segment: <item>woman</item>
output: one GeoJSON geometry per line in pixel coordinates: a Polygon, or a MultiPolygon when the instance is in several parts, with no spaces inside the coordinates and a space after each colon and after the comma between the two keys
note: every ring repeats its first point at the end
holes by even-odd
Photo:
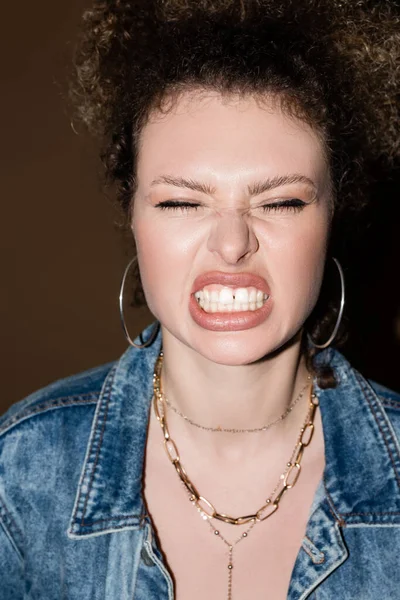
{"type": "Polygon", "coordinates": [[[119,361],[57,382],[12,408],[1,420],[0,457],[0,567],[3,598],[197,599],[201,598],[354,599],[400,598],[396,558],[400,548],[400,503],[399,396],[362,378],[330,344],[337,341],[345,296],[343,271],[336,255],[352,214],[367,202],[371,165],[396,157],[395,65],[399,56],[398,21],[387,4],[372,9],[367,3],[309,2],[300,8],[288,3],[253,1],[99,1],[85,16],[85,31],[77,57],[79,110],[84,121],[103,135],[103,156],[109,178],[119,184],[118,193],[138,253],[126,270],[138,263],[145,299],[157,322],[132,343],[125,325],[122,301],[127,285],[121,287],[121,316],[131,346],[119,361]]]}

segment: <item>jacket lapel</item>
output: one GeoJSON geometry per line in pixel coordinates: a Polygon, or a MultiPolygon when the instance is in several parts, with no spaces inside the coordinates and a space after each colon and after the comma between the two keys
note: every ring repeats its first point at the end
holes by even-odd
{"type": "Polygon", "coordinates": [[[400,453],[397,440],[379,398],[367,381],[353,369],[340,353],[330,350],[319,355],[318,360],[333,366],[338,384],[337,388],[324,390],[316,386],[316,392],[319,398],[325,445],[325,470],[312,507],[304,539],[293,570],[288,596],[289,600],[302,600],[308,597],[317,586],[342,564],[350,556],[344,540],[343,532],[345,527],[400,525],[400,453]]]}
{"type": "Polygon", "coordinates": [[[92,428],[69,528],[68,535],[73,538],[110,532],[125,528],[134,529],[142,526],[145,512],[142,496],[143,469],[149,411],[152,395],[152,371],[161,346],[160,334],[151,347],[144,350],[129,348],[110,372],[103,386],[94,417],[92,428]]]}
{"type": "Polygon", "coordinates": [[[369,383],[338,353],[331,352],[332,362],[338,383],[337,389],[317,390],[320,402],[325,444],[326,466],[324,476],[326,493],[336,519],[347,526],[355,524],[400,524],[400,450],[390,423],[379,398],[369,383]]]}

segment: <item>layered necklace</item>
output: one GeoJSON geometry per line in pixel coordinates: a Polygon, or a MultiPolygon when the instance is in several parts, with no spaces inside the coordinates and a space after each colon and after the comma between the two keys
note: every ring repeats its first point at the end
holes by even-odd
{"type": "Polygon", "coordinates": [[[283,414],[272,422],[260,428],[254,429],[237,429],[211,428],[197,424],[176,409],[176,413],[193,425],[204,429],[219,432],[237,433],[262,431],[266,430],[286,417],[304,394],[305,390],[309,387],[309,398],[306,417],[303,423],[291,455],[273,490],[269,494],[264,503],[255,513],[242,516],[232,516],[217,511],[213,504],[199,492],[191,480],[181,462],[179,451],[176,444],[170,435],[166,415],[167,406],[172,407],[171,402],[167,402],[162,390],[161,375],[163,360],[163,354],[161,351],[156,362],[153,378],[153,402],[155,414],[162,431],[164,448],[188,496],[189,500],[208,524],[214,537],[221,540],[227,548],[228,552],[227,569],[228,573],[227,600],[232,600],[232,591],[234,560],[234,550],[237,544],[247,538],[250,532],[256,524],[265,521],[277,511],[283,495],[295,485],[301,472],[301,463],[305,449],[311,442],[314,430],[314,420],[319,401],[313,390],[309,376],[307,383],[295,400],[283,414]],[[221,533],[214,521],[220,521],[233,525],[247,525],[246,530],[238,537],[229,542],[221,533]]]}

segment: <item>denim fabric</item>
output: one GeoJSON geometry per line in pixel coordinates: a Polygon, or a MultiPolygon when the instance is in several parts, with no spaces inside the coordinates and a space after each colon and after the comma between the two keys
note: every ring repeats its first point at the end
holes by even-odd
{"type": "MultiPolygon", "coordinates": [[[[146,350],[128,349],[119,361],[57,382],[13,406],[0,420],[0,600],[60,600],[168,600],[174,596],[172,579],[163,562],[142,497],[142,477],[147,424],[152,393],[152,372],[161,344],[161,336],[146,350]]],[[[337,389],[316,390],[319,397],[325,443],[326,467],[312,505],[305,535],[293,569],[287,600],[400,600],[400,446],[400,396],[361,377],[338,352],[330,349],[320,354],[317,360],[332,364],[338,381],[337,389]]]]}

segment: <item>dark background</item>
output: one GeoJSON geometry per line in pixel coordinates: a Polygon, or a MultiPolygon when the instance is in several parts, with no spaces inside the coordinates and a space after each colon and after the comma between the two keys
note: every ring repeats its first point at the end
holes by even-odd
{"type": "MultiPolygon", "coordinates": [[[[0,176],[2,213],[1,226],[3,292],[0,296],[2,317],[1,338],[2,390],[0,396],[0,413],[13,402],[53,380],[117,358],[127,346],[119,321],[117,301],[121,276],[128,259],[114,224],[117,218],[111,202],[102,193],[95,145],[89,139],[72,131],[65,98],[66,81],[81,14],[87,2],[72,0],[65,2],[44,1],[5,3],[2,7],[0,116],[1,120],[1,149],[0,176]]],[[[139,332],[144,322],[151,320],[141,311],[137,322],[131,326],[132,334],[139,332]]]]}
{"type": "MultiPolygon", "coordinates": [[[[18,399],[56,379],[117,358],[127,346],[118,320],[117,299],[121,275],[129,257],[124,250],[115,223],[118,216],[101,190],[96,148],[90,140],[72,131],[64,97],[66,77],[81,14],[87,2],[71,0],[65,3],[43,0],[38,3],[8,3],[2,7],[1,64],[1,163],[2,219],[1,244],[3,292],[0,296],[2,331],[1,357],[3,386],[0,401],[0,413],[18,399]]],[[[378,187],[368,217],[372,224],[361,243],[354,245],[346,272],[349,288],[350,339],[343,351],[364,374],[400,390],[400,305],[399,282],[400,230],[399,175],[396,179],[378,187]]],[[[144,309],[135,313],[132,334],[136,333],[151,319],[144,309]]]]}

